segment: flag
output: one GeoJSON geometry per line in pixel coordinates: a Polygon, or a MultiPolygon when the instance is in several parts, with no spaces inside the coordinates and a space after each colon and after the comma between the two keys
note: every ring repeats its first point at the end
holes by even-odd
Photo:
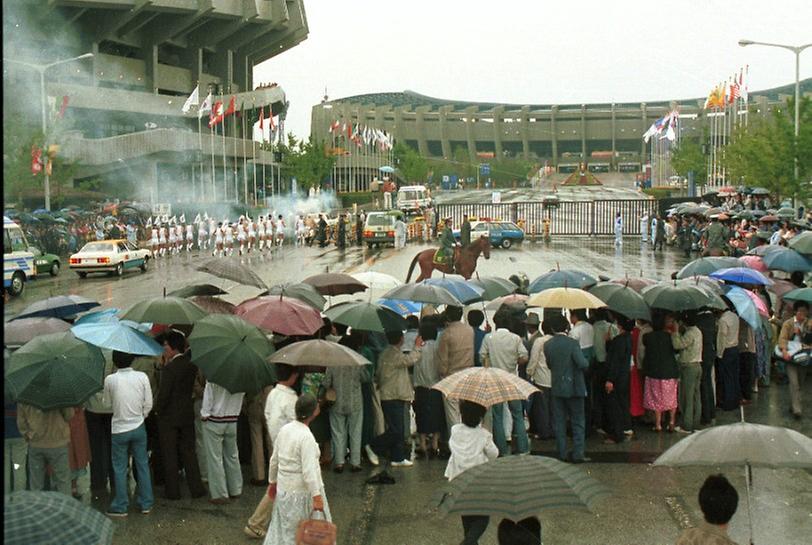
{"type": "Polygon", "coordinates": [[[347,131],[347,138],[350,139],[352,138],[352,124],[351,122],[347,124],[346,133],[347,131]]]}
{"type": "Polygon", "coordinates": [[[36,175],[42,171],[42,165],[41,161],[42,155],[42,149],[35,145],[32,147],[31,154],[31,167],[32,175],[36,175]]]}
{"type": "Polygon", "coordinates": [[[198,84],[182,106],[182,112],[187,115],[191,109],[192,105],[199,105],[199,86],[198,84]]]}
{"type": "Polygon", "coordinates": [[[145,224],[145,228],[151,228],[152,226],[152,219],[151,215],[148,219],[147,223],[145,224]]]}
{"type": "Polygon", "coordinates": [[[209,219],[207,212],[204,212],[203,220],[206,221],[210,220],[209,219]]]}
{"type": "Polygon", "coordinates": [[[46,161],[45,168],[45,172],[47,176],[51,176],[52,175],[53,163],[52,161],[49,157],[46,161]]]}
{"type": "Polygon", "coordinates": [[[269,123],[270,131],[272,132],[276,129],[276,125],[274,121],[274,117],[271,110],[270,112],[269,110],[269,123]]]}
{"type": "Polygon", "coordinates": [[[225,112],[223,116],[226,117],[235,113],[236,109],[235,100],[235,96],[231,96],[230,99],[228,107],[225,112]]]}
{"type": "Polygon", "coordinates": [[[208,124],[210,128],[222,122],[224,118],[223,107],[222,101],[216,101],[211,110],[209,123],[208,124]]]}
{"type": "Polygon", "coordinates": [[[730,85],[730,89],[728,99],[728,104],[733,104],[740,96],[740,90],[739,85],[736,81],[734,76],[733,82],[730,85]]]}
{"type": "Polygon", "coordinates": [[[69,98],[67,95],[63,95],[62,101],[59,112],[58,112],[57,116],[58,120],[63,118],[65,113],[68,106],[69,98]]]}
{"type": "Polygon", "coordinates": [[[747,84],[743,79],[748,75],[749,69],[749,65],[746,65],[744,69],[744,76],[740,75],[740,88],[741,96],[742,100],[746,103],[748,102],[749,94],[749,89],[747,84]]]}
{"type": "Polygon", "coordinates": [[[262,143],[270,141],[270,128],[269,124],[265,123],[264,112],[264,107],[260,107],[260,113],[259,120],[253,125],[252,138],[255,141],[262,143]]]}
{"type": "Polygon", "coordinates": [[[331,134],[336,132],[338,129],[340,124],[338,120],[334,120],[334,121],[330,126],[329,131],[331,134]]]}
{"type": "Polygon", "coordinates": [[[209,93],[204,100],[202,104],[200,104],[198,111],[198,118],[202,118],[203,114],[208,112],[210,113],[212,109],[212,102],[213,98],[211,93],[209,93]]]}
{"type": "Polygon", "coordinates": [[[185,217],[185,213],[182,213],[179,219],[179,223],[186,223],[185,217]]]}

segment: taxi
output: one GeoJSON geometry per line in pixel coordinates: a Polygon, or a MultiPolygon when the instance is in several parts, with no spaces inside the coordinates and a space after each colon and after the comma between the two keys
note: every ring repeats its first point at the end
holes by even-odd
{"type": "Polygon", "coordinates": [[[77,273],[80,278],[85,278],[90,272],[104,272],[121,276],[126,270],[139,269],[146,273],[150,252],[146,249],[140,249],[123,238],[114,240],[104,240],[87,243],[80,251],[70,256],[69,261],[69,267],[77,273]]]}

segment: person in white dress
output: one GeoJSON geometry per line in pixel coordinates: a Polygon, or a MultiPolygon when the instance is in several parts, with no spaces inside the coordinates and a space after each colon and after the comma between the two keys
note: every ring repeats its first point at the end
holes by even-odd
{"type": "Polygon", "coordinates": [[[167,241],[166,234],[166,227],[161,225],[159,228],[159,255],[164,256],[166,252],[167,241]]]}
{"type": "Polygon", "coordinates": [[[215,242],[214,249],[212,253],[212,256],[222,257],[224,250],[224,233],[223,224],[219,223],[216,228],[212,232],[212,234],[215,238],[215,242]]]}
{"type": "Polygon", "coordinates": [[[640,220],[641,242],[644,244],[648,242],[649,222],[649,217],[647,213],[644,213],[640,220]]]}
{"type": "Polygon", "coordinates": [[[285,223],[281,214],[278,217],[276,224],[276,242],[277,246],[281,246],[284,242],[285,232],[285,223]]]}
{"type": "Polygon", "coordinates": [[[184,241],[184,230],[185,232],[184,225],[179,223],[175,227],[176,240],[175,253],[179,254],[182,249],[184,241]]]}
{"type": "Polygon", "coordinates": [[[198,238],[197,243],[199,251],[202,251],[208,247],[208,234],[206,228],[206,223],[202,221],[198,223],[198,238]]]}
{"type": "Polygon", "coordinates": [[[256,231],[255,222],[249,218],[247,226],[248,230],[248,244],[247,248],[249,253],[251,252],[255,244],[256,240],[256,231]]]}
{"type": "Polygon", "coordinates": [[[320,511],[328,522],[332,520],[324,489],[319,461],[321,453],[318,445],[308,425],[318,416],[320,411],[318,402],[312,394],[306,393],[297,399],[295,406],[296,421],[283,425],[277,436],[269,466],[269,481],[268,494],[274,501],[271,521],[263,545],[295,545],[297,528],[302,521],[311,518],[312,511],[320,511]]]}
{"type": "Polygon", "coordinates": [[[407,227],[405,223],[402,218],[398,218],[395,224],[395,249],[401,249],[405,248],[407,235],[407,227]]]}
{"type": "Polygon", "coordinates": [[[168,242],[167,253],[170,255],[174,254],[176,245],[176,233],[175,229],[173,225],[169,225],[168,230],[168,242]]]}
{"type": "Polygon", "coordinates": [[[297,215],[295,227],[296,231],[296,236],[295,243],[298,247],[299,245],[303,246],[305,242],[306,232],[306,228],[304,220],[301,215],[297,215]]]}
{"type": "Polygon", "coordinates": [[[237,225],[237,239],[239,246],[239,255],[242,256],[245,248],[247,232],[246,234],[245,221],[244,219],[240,219],[237,225]]]}
{"type": "Polygon", "coordinates": [[[622,218],[620,212],[618,212],[615,219],[614,228],[614,242],[615,246],[622,246],[622,239],[623,229],[622,218]]]}
{"type": "Polygon", "coordinates": [[[228,222],[224,222],[223,226],[224,236],[224,246],[226,255],[229,256],[233,255],[234,235],[232,226],[228,222]]]}
{"type": "Polygon", "coordinates": [[[656,241],[656,236],[657,224],[658,220],[657,216],[653,216],[651,220],[650,242],[651,242],[652,247],[655,243],[656,241]]]}
{"type": "Polygon", "coordinates": [[[265,231],[265,227],[264,216],[260,215],[257,220],[256,226],[256,230],[257,242],[258,251],[262,252],[265,242],[265,238],[266,236],[265,231]]]}
{"type": "MultiPolygon", "coordinates": [[[[465,400],[460,400],[459,404],[462,423],[453,424],[449,440],[449,447],[451,454],[444,475],[451,481],[466,470],[497,458],[499,453],[490,432],[480,425],[487,409],[481,405],[465,400]]],[[[462,522],[464,533],[463,544],[476,543],[489,526],[489,516],[462,516],[462,522]]]]}
{"type": "Polygon", "coordinates": [[[156,258],[159,250],[159,238],[158,231],[157,227],[153,227],[151,230],[150,246],[151,252],[151,256],[153,259],[156,258]]]}
{"type": "Polygon", "coordinates": [[[220,225],[211,217],[209,220],[209,246],[216,250],[216,237],[217,233],[220,229],[220,225]]]}
{"type": "Polygon", "coordinates": [[[194,242],[193,225],[189,223],[186,227],[186,249],[187,253],[191,252],[192,248],[193,248],[194,242]]]}

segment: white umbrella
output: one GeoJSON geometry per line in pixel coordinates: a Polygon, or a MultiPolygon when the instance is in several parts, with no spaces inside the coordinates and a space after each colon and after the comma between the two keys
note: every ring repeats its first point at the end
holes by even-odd
{"type": "Polygon", "coordinates": [[[364,271],[366,272],[352,273],[350,276],[367,285],[370,289],[377,290],[390,290],[404,284],[396,278],[390,275],[373,271],[364,271]]]}

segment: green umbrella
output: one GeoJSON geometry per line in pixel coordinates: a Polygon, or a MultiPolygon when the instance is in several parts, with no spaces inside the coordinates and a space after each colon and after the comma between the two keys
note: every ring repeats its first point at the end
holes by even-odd
{"type": "Polygon", "coordinates": [[[276,380],[272,367],[264,361],[273,351],[273,346],[264,334],[256,327],[237,316],[222,314],[213,314],[196,322],[188,341],[190,346],[192,362],[199,367],[208,381],[221,386],[234,394],[240,392],[255,393],[276,380]]]}
{"type": "Polygon", "coordinates": [[[780,218],[789,219],[797,218],[797,214],[796,210],[790,207],[782,207],[774,214],[780,218]]]}
{"type": "Polygon", "coordinates": [[[483,300],[488,301],[514,293],[518,286],[509,280],[498,277],[483,276],[469,281],[470,283],[483,289],[485,291],[481,296],[483,300]]]}
{"type": "Polygon", "coordinates": [[[166,295],[181,298],[187,298],[195,296],[215,296],[229,293],[220,288],[211,284],[194,284],[172,291],[166,295]]]}
{"type": "Polygon", "coordinates": [[[83,403],[91,396],[103,388],[105,361],[100,349],[78,339],[69,331],[43,335],[32,340],[12,354],[10,365],[5,377],[15,401],[32,405],[42,410],[49,410],[77,406],[83,403]]]}
{"type": "Polygon", "coordinates": [[[692,276],[706,276],[715,271],[721,269],[741,266],[741,262],[737,258],[729,257],[703,257],[690,262],[686,265],[677,273],[676,278],[680,279],[692,276]]]}
{"type": "Polygon", "coordinates": [[[812,256],[812,231],[806,231],[792,238],[789,242],[789,247],[798,252],[805,255],[812,256]]]}
{"type": "Polygon", "coordinates": [[[698,309],[704,307],[712,306],[715,302],[711,297],[710,293],[696,286],[686,285],[659,284],[644,289],[642,293],[645,302],[652,308],[657,308],[675,312],[698,309]]]}
{"type": "Polygon", "coordinates": [[[320,311],[323,310],[326,303],[325,297],[321,295],[317,289],[309,284],[301,282],[297,283],[287,283],[275,285],[270,288],[267,293],[269,295],[280,295],[294,298],[299,300],[320,311]]]}
{"type": "Polygon", "coordinates": [[[591,510],[598,500],[608,495],[608,490],[581,468],[545,456],[506,456],[468,469],[453,479],[436,494],[439,510],[443,514],[494,516],[498,519],[505,518],[515,521],[538,515],[542,510],[567,509],[591,510]]]}
{"type": "Polygon", "coordinates": [[[783,295],[783,299],[793,301],[805,301],[812,304],[812,288],[803,287],[795,289],[788,292],[783,295]]]}
{"type": "Polygon", "coordinates": [[[609,310],[631,319],[643,319],[647,321],[651,321],[651,314],[649,309],[642,296],[635,290],[627,286],[611,282],[602,282],[589,289],[589,292],[605,302],[609,310]]]}
{"type": "Polygon", "coordinates": [[[406,320],[398,314],[390,309],[376,304],[365,302],[346,302],[327,309],[323,314],[333,322],[345,325],[359,330],[380,332],[389,331],[401,331],[406,329],[406,320]]]}
{"type": "Polygon", "coordinates": [[[109,545],[112,541],[114,527],[112,521],[102,513],[92,507],[59,492],[33,491],[16,491],[4,497],[4,544],[9,545],[53,544],[66,545],[109,545]]]}
{"type": "Polygon", "coordinates": [[[207,313],[199,306],[194,303],[179,297],[168,296],[154,298],[138,302],[125,311],[120,318],[137,322],[148,322],[162,324],[192,324],[205,317],[207,313]]]}

